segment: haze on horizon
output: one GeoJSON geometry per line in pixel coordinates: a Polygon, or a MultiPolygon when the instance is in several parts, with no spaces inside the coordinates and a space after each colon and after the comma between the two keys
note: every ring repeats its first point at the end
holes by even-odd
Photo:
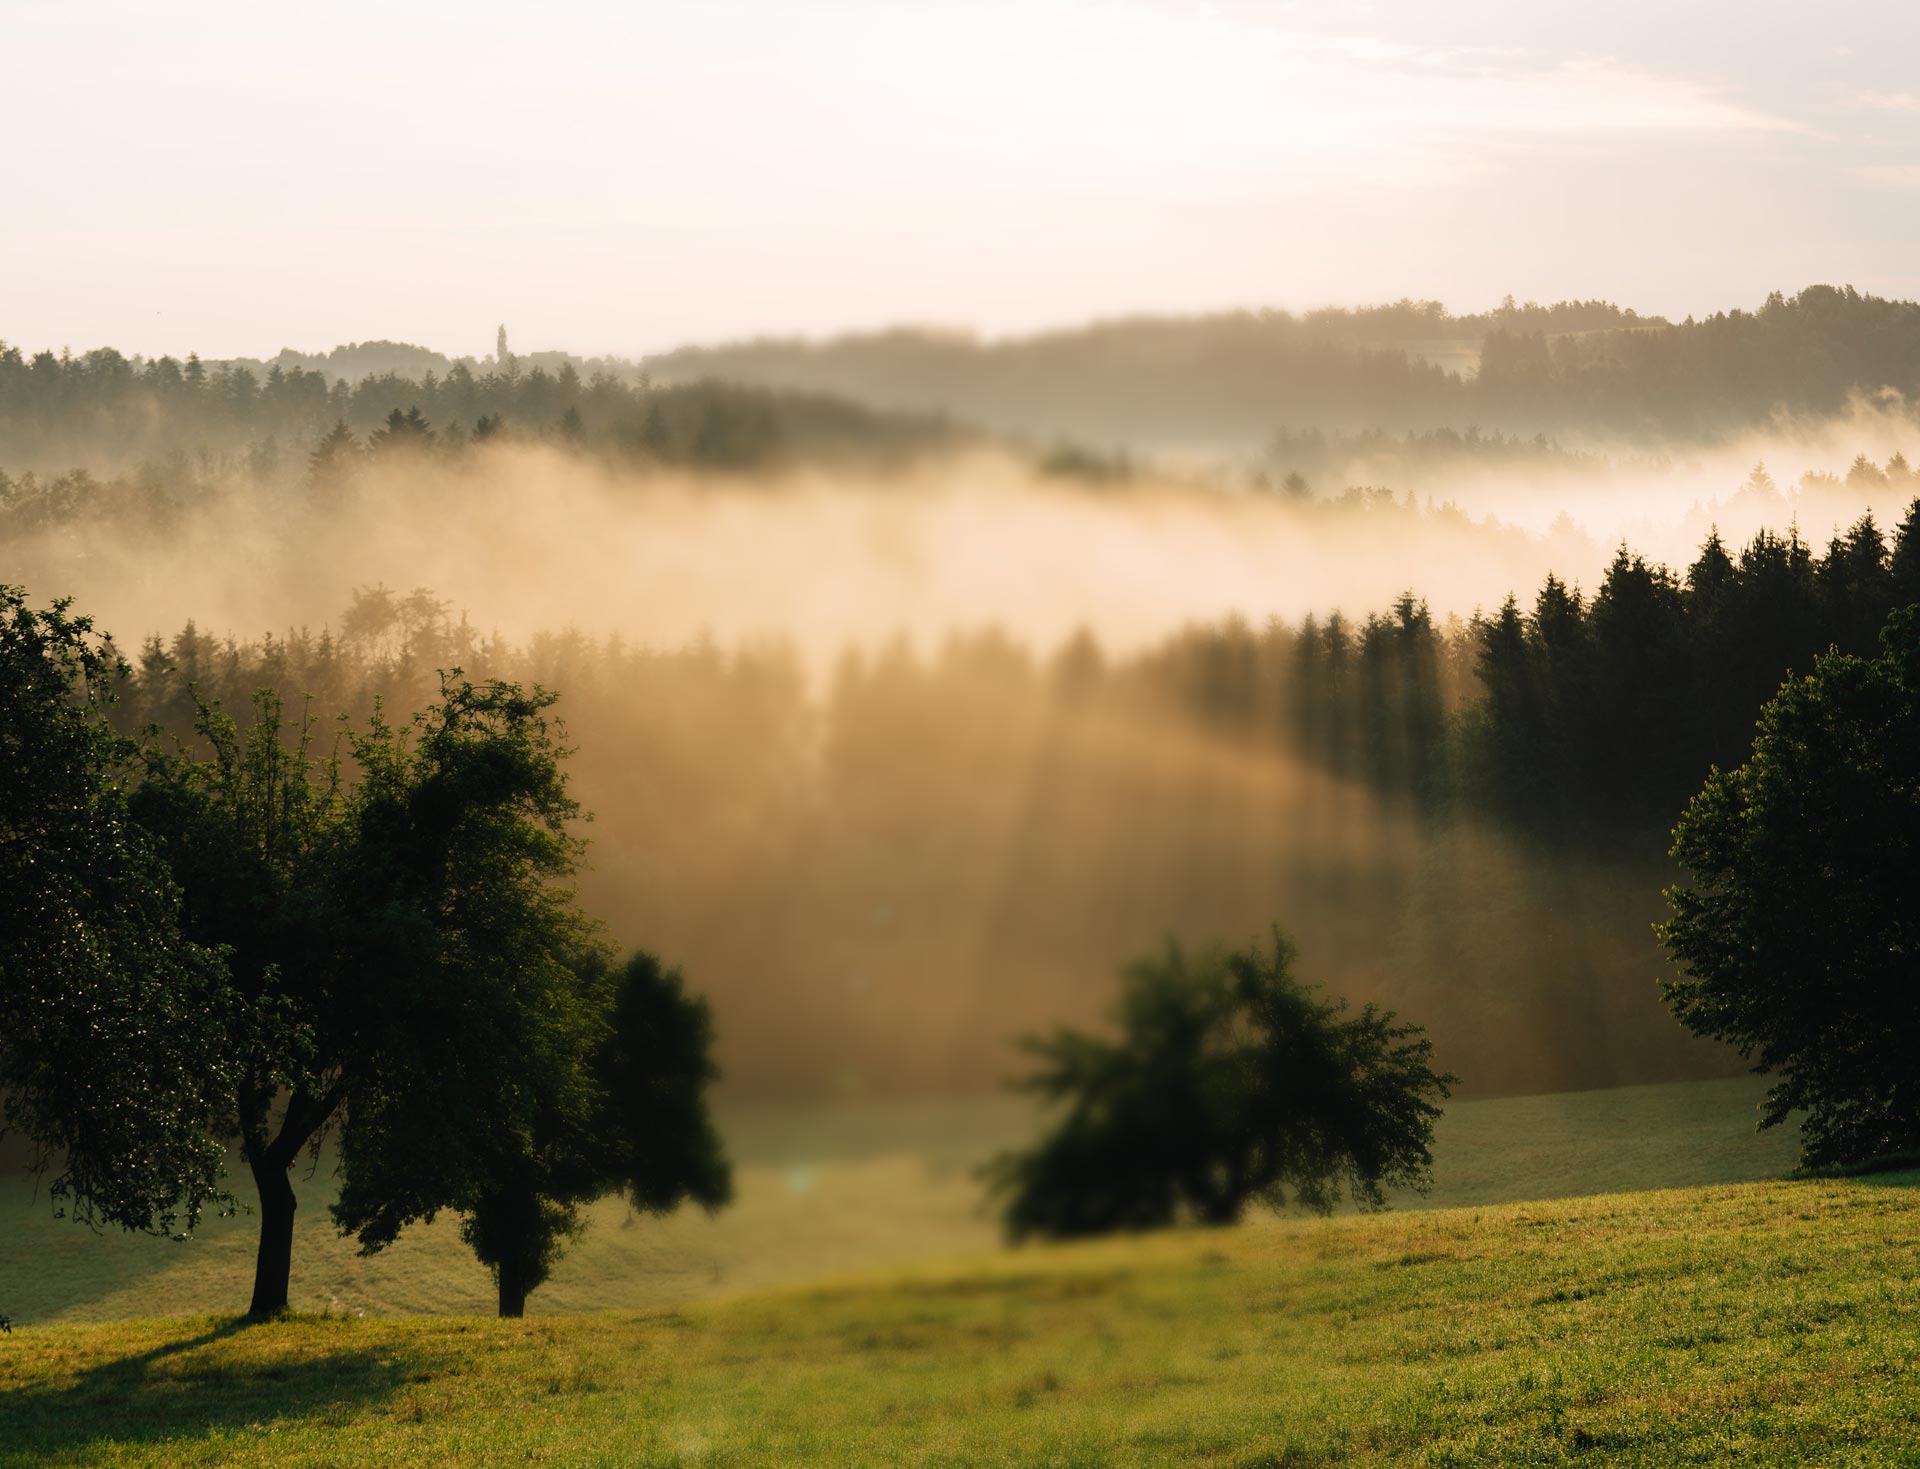
{"type": "Polygon", "coordinates": [[[1602,296],[1670,317],[1756,303],[1769,291],[1823,279],[1920,296],[1920,266],[1902,244],[1920,225],[1920,96],[1905,69],[1920,22],[1896,5],[1658,7],[1640,0],[1593,15],[1491,0],[1451,5],[1037,0],[1030,3],[612,5],[570,0],[542,7],[340,4],[318,26],[308,15],[226,2],[161,12],[123,0],[82,8],[0,3],[0,75],[17,127],[0,169],[13,226],[0,237],[0,335],[19,343],[236,357],[383,336],[479,355],[502,318],[524,348],[639,354],[689,341],[930,321],[1005,333],[1121,313],[1436,297],[1463,311],[1518,297],[1602,296]]]}

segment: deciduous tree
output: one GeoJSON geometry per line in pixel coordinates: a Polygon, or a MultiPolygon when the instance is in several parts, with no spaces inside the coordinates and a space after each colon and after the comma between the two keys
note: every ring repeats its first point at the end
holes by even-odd
{"type": "Polygon", "coordinates": [[[1004,1201],[1009,1236],[1070,1236],[1166,1226],[1185,1218],[1216,1225],[1234,1222],[1256,1200],[1278,1207],[1290,1201],[1327,1213],[1343,1194],[1363,1208],[1383,1207],[1387,1187],[1422,1187],[1430,1170],[1432,1128],[1454,1079],[1431,1068],[1432,1046],[1421,1030],[1370,1004],[1353,1015],[1294,978],[1293,944],[1276,929],[1270,945],[1190,956],[1171,943],[1163,955],[1137,961],[1126,970],[1115,1038],[1066,1029],[1025,1043],[1042,1067],[1022,1085],[1055,1105],[1058,1114],[1033,1148],[1001,1157],[988,1171],[991,1184],[1004,1201]]]}
{"type": "Polygon", "coordinates": [[[1659,932],[1679,971],[1663,985],[1668,1003],[1690,1030],[1729,1042],[1775,1080],[1762,1110],[1763,1127],[1804,1111],[1800,1154],[1808,1165],[1847,1163],[1920,1146],[1920,1066],[1909,1040],[1920,1017],[1914,958],[1920,949],[1920,649],[1920,606],[1893,613],[1876,660],[1832,652],[1818,659],[1811,674],[1787,682],[1762,712],[1750,756],[1740,768],[1712,771],[1675,828],[1673,852],[1688,878],[1667,893],[1674,914],[1659,932]]]}

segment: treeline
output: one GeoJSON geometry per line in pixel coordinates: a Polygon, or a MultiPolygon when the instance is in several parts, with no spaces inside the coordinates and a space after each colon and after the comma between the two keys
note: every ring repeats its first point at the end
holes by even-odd
{"type": "Polygon", "coordinates": [[[296,368],[355,383],[368,376],[395,374],[421,381],[429,374],[444,377],[460,365],[475,375],[512,368],[526,374],[538,369],[555,376],[568,369],[585,379],[601,374],[636,383],[645,376],[645,366],[638,360],[607,355],[587,356],[561,351],[514,352],[506,349],[504,326],[498,350],[490,356],[453,356],[416,344],[380,339],[341,344],[323,352],[303,352],[286,347],[269,359],[232,358],[233,365],[247,367],[262,378],[275,366],[288,373],[296,368]]]}
{"type": "Polygon", "coordinates": [[[1422,485],[1472,472],[1525,476],[1530,483],[1599,475],[1609,467],[1607,458],[1599,454],[1569,448],[1543,434],[1523,435],[1447,428],[1395,433],[1380,429],[1346,432],[1311,429],[1280,429],[1268,442],[1265,456],[1268,467],[1259,472],[1262,486],[1296,494],[1325,494],[1347,484],[1422,485]]]}
{"type": "Polygon", "coordinates": [[[970,1088],[1003,1075],[1007,1034],[1097,1012],[1114,955],[1151,948],[1165,933],[1251,934],[1284,911],[1331,986],[1423,1014],[1472,1090],[1494,1091],[1654,1080],[1718,1063],[1678,1036],[1646,983],[1671,821],[1711,764],[1740,758],[1764,698],[1828,644],[1868,651],[1889,607],[1920,600],[1920,509],[1885,533],[1869,519],[1818,548],[1788,530],[1730,548],[1714,536],[1690,566],[1672,571],[1623,549],[1591,588],[1557,580],[1473,619],[1438,619],[1411,593],[1372,615],[1199,625],[1126,657],[1084,634],[1049,652],[995,632],[851,652],[825,680],[780,646],[655,648],[558,631],[519,643],[498,638],[427,594],[368,590],[331,627],[237,642],[190,628],[134,648],[122,715],[190,736],[194,687],[239,709],[259,686],[312,694],[320,715],[422,705],[445,666],[560,690],[583,801],[599,815],[586,891],[623,937],[681,957],[714,995],[729,1074],[763,1090],[970,1088]]]}
{"type": "Polygon", "coordinates": [[[401,343],[358,343],[326,355],[285,352],[268,363],[129,358],[109,348],[60,354],[0,344],[0,460],[44,474],[81,466],[98,475],[183,455],[202,463],[296,464],[337,423],[364,440],[396,414],[416,413],[439,435],[455,442],[487,431],[574,438],[597,449],[746,468],[791,451],[915,448],[950,436],[949,417],[1050,445],[1064,438],[1104,449],[1277,449],[1275,477],[1315,474],[1324,448],[1302,434],[1415,436],[1395,449],[1415,460],[1470,455],[1551,468],[1567,454],[1544,435],[1701,440],[1763,425],[1775,414],[1832,415],[1863,394],[1920,395],[1920,305],[1817,285],[1760,307],[1673,324],[1595,301],[1516,306],[1456,317],[1431,302],[1313,313],[1245,312],[1195,318],[1137,318],[991,343],[968,335],[902,329],[815,342],[772,340],[675,351],[637,363],[549,354],[454,360],[401,343]],[[1439,362],[1421,354],[1420,342],[1456,343],[1439,362]]]}
{"type": "Polygon", "coordinates": [[[1001,431],[1070,434],[1097,442],[1135,446],[1211,446],[1255,450],[1280,429],[1419,431],[1475,425],[1490,432],[1700,440],[1761,426],[1776,412],[1829,416],[1856,396],[1891,389],[1910,402],[1920,390],[1920,305],[1818,284],[1790,297],[1776,292],[1761,307],[1677,323],[1640,318],[1600,301],[1510,307],[1478,316],[1450,317],[1433,302],[1317,313],[1244,312],[1192,318],[1141,318],[994,342],[958,334],[903,331],[851,336],[821,342],[767,341],[685,350],[649,361],[656,376],[668,380],[712,376],[835,393],[891,408],[941,409],[1001,431]],[[1447,339],[1478,346],[1478,372],[1456,371],[1420,353],[1447,339]]]}
{"type": "Polygon", "coordinates": [[[262,374],[243,364],[206,365],[195,356],[137,361],[108,348],[77,355],[34,353],[0,343],[0,459],[46,478],[70,471],[171,481],[244,469],[256,478],[298,478],[332,433],[375,448],[398,443],[456,451],[491,436],[557,440],[619,457],[729,469],[758,468],[792,455],[905,454],[952,442],[956,431],[938,419],[885,413],[820,396],[699,381],[661,387],[599,371],[584,377],[568,362],[552,373],[539,366],[522,372],[514,358],[503,368],[477,373],[465,364],[415,377],[391,371],[349,382],[324,371],[274,363],[262,374]]]}
{"type": "Polygon", "coordinates": [[[1362,779],[1384,798],[1428,813],[1486,815],[1549,843],[1625,845],[1657,853],[1675,816],[1712,766],[1739,764],[1752,738],[1756,714],[1791,670],[1805,671],[1828,648],[1870,656],[1891,610],[1920,602],[1920,499],[1888,535],[1866,514],[1818,550],[1797,533],[1763,531],[1736,552],[1713,532],[1691,565],[1680,572],[1621,547],[1590,593],[1550,575],[1528,604],[1510,595],[1496,612],[1439,627],[1413,595],[1358,623],[1340,615],[1255,630],[1237,622],[1189,632],[1149,661],[1178,702],[1213,727],[1244,733],[1264,732],[1338,776],[1362,779]]]}
{"type": "Polygon", "coordinates": [[[814,342],[775,340],[680,350],[648,361],[658,380],[683,381],[708,377],[828,393],[903,411],[943,411],[999,432],[1040,437],[1059,435],[1136,448],[1229,446],[1255,449],[1285,424],[1345,428],[1462,425],[1472,421],[1462,379],[1437,364],[1368,337],[1330,336],[1326,328],[1284,313],[1242,313],[1194,319],[1141,318],[1003,341],[918,330],[896,330],[814,342]]]}
{"type": "Polygon", "coordinates": [[[1536,329],[1495,331],[1486,338],[1475,391],[1509,421],[1530,421],[1545,429],[1579,425],[1618,430],[1708,434],[1758,425],[1778,411],[1817,417],[1839,413],[1853,397],[1890,391],[1909,403],[1920,390],[1920,303],[1881,298],[1846,287],[1812,286],[1791,297],[1775,291],[1757,311],[1730,311],[1655,329],[1558,336],[1536,329]]]}
{"type": "Polygon", "coordinates": [[[1479,342],[1493,331],[1563,333],[1666,326],[1664,317],[1642,317],[1633,310],[1602,300],[1567,300],[1543,305],[1532,301],[1517,304],[1511,294],[1495,309],[1479,313],[1453,314],[1439,301],[1405,299],[1392,303],[1352,308],[1324,308],[1302,313],[1299,319],[1312,329],[1334,338],[1395,341],[1446,340],[1479,342]]]}

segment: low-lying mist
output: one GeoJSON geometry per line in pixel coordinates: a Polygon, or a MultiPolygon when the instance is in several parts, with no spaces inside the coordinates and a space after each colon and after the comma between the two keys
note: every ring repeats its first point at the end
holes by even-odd
{"type": "Polygon", "coordinates": [[[434,666],[539,680],[561,692],[594,847],[583,895],[618,939],[663,953],[713,998],[730,1086],[752,1092],[948,1090],[987,1086],[1009,1072],[1016,1033],[1099,1014],[1119,963],[1164,940],[1244,942],[1278,921],[1302,942],[1304,973],[1336,993],[1386,1002],[1426,1025],[1470,1093],[1603,1085],[1728,1069],[1732,1058],[1686,1039],[1657,1000],[1660,866],[1524,842],[1460,814],[1437,820],[1262,742],[1207,729],[1139,679],[1110,678],[1092,698],[1082,672],[1152,648],[1191,621],[1379,610],[1413,587],[1441,617],[1492,607],[1551,572],[1593,585],[1619,534],[1684,563],[1711,497],[1745,495],[1765,524],[1800,506],[1803,535],[1912,499],[1890,483],[1741,489],[1753,456],[1790,466],[1797,446],[1782,439],[1712,464],[1556,486],[1546,534],[1458,509],[1516,503],[1517,486],[1463,474],[1417,498],[1360,494],[1333,501],[1139,476],[1117,483],[1050,478],[1000,454],[969,454],[887,474],[794,470],[775,477],[619,473],[576,455],[518,445],[448,463],[388,461],[334,490],[235,489],[154,532],[79,518],[0,548],[0,574],[41,600],[69,594],[131,653],[151,634],[142,710],[179,729],[187,679],[235,704],[262,681],[362,716],[375,692],[406,708],[430,696],[434,666]],[[383,617],[342,618],[357,587],[433,588],[454,616],[426,600],[383,617]]]}
{"type": "Polygon", "coordinates": [[[409,460],[372,465],[337,490],[251,486],[242,481],[179,513],[167,534],[81,518],[0,544],[0,573],[46,595],[71,595],[124,639],[195,622],[234,637],[329,621],[361,585],[430,586],[483,627],[518,638],[567,626],[668,647],[706,636],[726,645],[777,638],[822,670],[850,646],[876,647],[903,635],[928,648],[953,631],[995,626],[1045,647],[1087,628],[1114,650],[1140,648],[1187,621],[1372,611],[1411,588],[1442,618],[1497,606],[1509,591],[1536,587],[1547,573],[1590,587],[1620,541],[1683,566],[1712,524],[1732,543],[1790,520],[1815,544],[1871,507],[1885,525],[1913,498],[1907,483],[1848,484],[1837,475],[1863,447],[1883,459],[1900,450],[1904,415],[1863,408],[1846,422],[1740,443],[1689,465],[1612,464],[1544,488],[1515,471],[1466,464],[1419,474],[1414,482],[1299,496],[1142,472],[1113,482],[1052,477],[1009,455],[977,451],[890,470],[798,468],[758,476],[636,472],[545,447],[506,446],[450,463],[409,460]],[[1774,471],[1757,485],[1749,473],[1762,460],[1774,471]]]}

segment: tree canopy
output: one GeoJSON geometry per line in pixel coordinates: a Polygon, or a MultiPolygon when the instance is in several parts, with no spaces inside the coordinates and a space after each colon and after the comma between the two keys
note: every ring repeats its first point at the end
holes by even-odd
{"type": "Polygon", "coordinates": [[[1734,1044],[1760,1071],[1777,1077],[1763,1108],[1763,1127],[1804,1111],[1800,1153],[1808,1165],[1843,1164],[1920,1147],[1920,1064],[1908,1039],[1920,1017],[1914,965],[1920,937],[1920,605],[1892,614],[1877,659],[1833,651],[1817,659],[1810,674],[1787,682],[1762,712],[1750,756],[1738,768],[1712,771],[1676,827],[1673,853],[1688,877],[1667,894],[1674,914],[1659,931],[1679,970],[1664,986],[1669,1005],[1689,1029],[1734,1044]]]}
{"type": "Polygon", "coordinates": [[[705,1090],[718,1073],[711,1058],[712,1026],[705,1002],[687,995],[680,975],[643,952],[615,965],[598,945],[583,948],[530,992],[542,1013],[517,1027],[523,1040],[513,1056],[512,1086],[466,1099],[472,1173],[465,1183],[422,1194],[417,1180],[434,1177],[434,1160],[445,1154],[445,1119],[431,1099],[401,1087],[385,1091],[377,1114],[348,1119],[349,1177],[333,1213],[342,1230],[356,1233],[367,1254],[384,1247],[412,1217],[429,1217],[443,1201],[463,1211],[462,1236],[495,1277],[502,1316],[521,1316],[529,1294],[544,1283],[567,1243],[584,1228],[581,1205],[616,1192],[647,1213],[662,1214],[690,1201],[715,1210],[731,1198],[730,1171],[708,1111],[705,1090]]]}
{"type": "Polygon", "coordinates": [[[346,731],[347,751],[320,756],[311,719],[288,721],[276,695],[261,693],[246,731],[214,707],[201,707],[198,732],[210,754],[157,757],[135,805],[141,820],[161,839],[185,898],[189,935],[229,950],[239,1020],[217,1047],[237,1072],[232,1108],[213,1135],[238,1137],[261,1197],[261,1234],[251,1312],[268,1315],[286,1308],[295,1200],[288,1170],[344,1119],[342,1158],[348,1191],[356,1188],[355,1163],[402,1101],[433,1120],[435,1142],[380,1172],[387,1191],[367,1205],[391,1228],[472,1198],[495,1146],[496,1097],[515,1094],[526,1055],[538,1053],[554,1014],[547,1002],[588,931],[568,884],[579,850],[550,694],[503,682],[472,683],[444,677],[438,700],[402,726],[377,711],[365,731],[346,731]]]}
{"type": "Polygon", "coordinates": [[[182,935],[181,895],[154,842],[129,818],[125,789],[135,770],[135,747],[110,729],[105,716],[121,666],[109,646],[63,603],[35,610],[19,588],[0,586],[0,884],[0,1093],[5,1127],[28,1135],[54,1172],[49,1192],[56,1205],[86,1222],[168,1234],[191,1228],[206,1205],[222,1199],[223,1139],[219,1125],[230,1106],[235,1073],[226,1039],[234,1016],[221,951],[182,935]]]}
{"type": "Polygon", "coordinates": [[[1174,945],[1125,969],[1115,1039],[1067,1029],[1023,1043],[1041,1064],[1021,1085],[1055,1105],[1058,1115],[1032,1149],[1003,1156],[988,1171],[1011,1236],[1071,1236],[1162,1227],[1186,1218],[1213,1225],[1232,1223],[1253,1200],[1278,1208],[1292,1201],[1324,1214],[1344,1195],[1362,1208],[1383,1208],[1387,1187],[1423,1187],[1430,1169],[1432,1127],[1455,1079],[1432,1069],[1432,1045],[1420,1029],[1369,1003],[1354,1015],[1293,977],[1294,945],[1276,929],[1269,945],[1189,955],[1174,945]]]}

